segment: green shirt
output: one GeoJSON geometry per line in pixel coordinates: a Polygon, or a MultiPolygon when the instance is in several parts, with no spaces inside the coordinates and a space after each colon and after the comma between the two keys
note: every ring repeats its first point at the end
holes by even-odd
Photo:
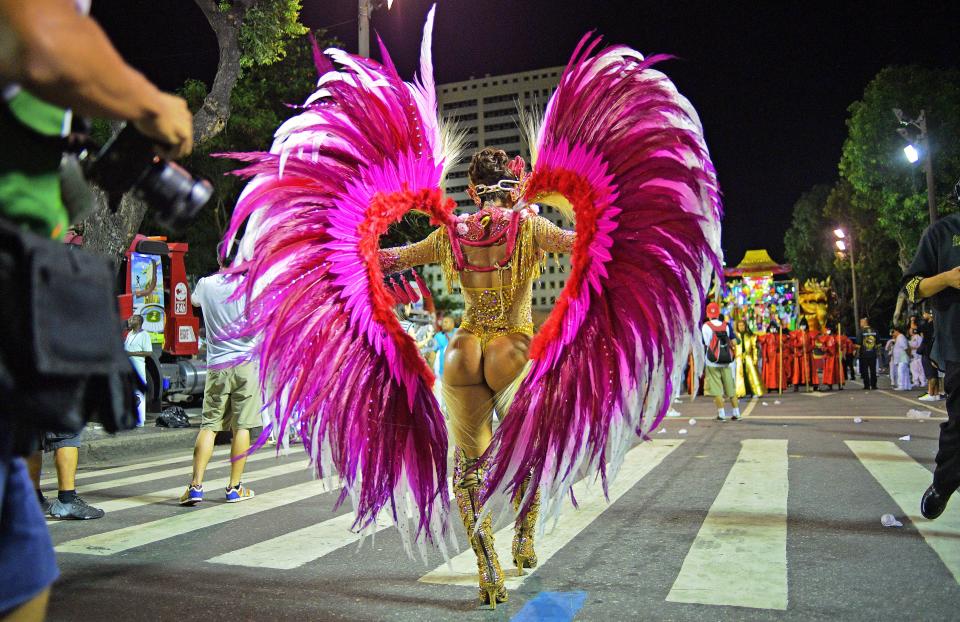
{"type": "Polygon", "coordinates": [[[66,111],[43,101],[22,90],[4,104],[11,114],[4,110],[0,115],[0,174],[0,216],[13,221],[39,234],[58,239],[63,237],[69,224],[67,211],[61,199],[59,171],[61,150],[50,142],[38,139],[37,134],[50,137],[62,135],[66,111]]]}

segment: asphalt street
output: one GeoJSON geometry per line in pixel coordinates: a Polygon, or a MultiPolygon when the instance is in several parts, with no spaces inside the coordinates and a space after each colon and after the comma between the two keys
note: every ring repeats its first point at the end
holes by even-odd
{"type": "MultiPolygon", "coordinates": [[[[541,566],[523,578],[510,578],[510,600],[493,611],[476,607],[475,567],[461,526],[455,527],[461,553],[447,566],[437,553],[426,562],[407,557],[395,529],[385,528],[363,542],[351,531],[350,508],[333,509],[337,493],[312,480],[299,446],[280,459],[267,449],[252,457],[245,480],[258,497],[240,504],[224,504],[225,448],[220,448],[206,480],[207,501],[195,508],[180,508],[176,500],[189,478],[191,449],[83,465],[77,489],[87,501],[108,511],[96,521],[49,523],[62,571],[50,604],[50,620],[526,620],[946,620],[960,617],[960,500],[935,522],[919,518],[919,497],[929,482],[943,402],[927,404],[888,390],[865,392],[853,383],[843,392],[772,395],[742,403],[745,416],[740,422],[717,422],[712,402],[702,398],[675,404],[679,413],[629,453],[606,502],[597,486],[578,485],[579,510],[569,508],[538,542],[541,566]],[[880,516],[890,513],[903,525],[883,527],[880,516]],[[908,418],[910,409],[929,412],[929,418],[908,418]]],[[[510,545],[510,525],[501,525],[497,548],[510,545]]]]}

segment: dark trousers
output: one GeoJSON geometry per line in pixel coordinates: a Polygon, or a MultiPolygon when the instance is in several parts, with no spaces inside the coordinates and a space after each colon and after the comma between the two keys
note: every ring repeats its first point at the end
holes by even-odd
{"type": "Polygon", "coordinates": [[[847,381],[850,380],[856,379],[855,359],[852,355],[844,356],[843,363],[847,381]]]}
{"type": "Polygon", "coordinates": [[[936,490],[941,494],[950,494],[960,486],[960,362],[947,361],[944,382],[947,394],[946,405],[949,419],[940,426],[939,448],[936,457],[936,465],[933,482],[936,490]]]}
{"type": "Polygon", "coordinates": [[[872,357],[862,357],[859,359],[860,369],[860,373],[865,387],[868,388],[876,389],[877,385],[877,362],[876,355],[872,357]]]}

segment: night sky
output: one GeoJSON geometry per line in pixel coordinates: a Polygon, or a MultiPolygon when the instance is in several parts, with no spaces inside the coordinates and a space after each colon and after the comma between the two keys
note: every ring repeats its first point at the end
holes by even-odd
{"type": "MultiPolygon", "coordinates": [[[[829,183],[836,179],[848,105],[860,97],[867,82],[886,64],[915,64],[943,67],[960,62],[960,2],[835,3],[793,2],[700,2],[440,0],[434,34],[434,63],[438,83],[564,64],[583,33],[594,28],[610,42],[625,43],[646,54],[667,53],[678,58],[660,65],[699,111],[724,193],[726,213],[723,240],[728,264],[738,263],[746,249],[767,247],[776,260],[782,260],[783,234],[789,225],[791,207],[801,193],[816,183],[829,183]]],[[[216,68],[217,44],[200,11],[189,0],[94,0],[94,13],[125,57],[165,89],[175,89],[188,77],[211,80],[216,68]]],[[[416,64],[422,24],[431,0],[395,0],[393,9],[376,11],[372,21],[405,78],[412,76],[416,64]]],[[[303,22],[312,27],[325,27],[350,50],[356,50],[356,0],[304,0],[303,22]]]]}

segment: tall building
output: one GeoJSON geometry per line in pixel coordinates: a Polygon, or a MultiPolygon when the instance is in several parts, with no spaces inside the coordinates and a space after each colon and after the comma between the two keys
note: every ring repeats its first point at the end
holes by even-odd
{"type": "MultiPolygon", "coordinates": [[[[504,75],[470,79],[465,81],[438,85],[438,104],[443,118],[453,120],[467,132],[466,150],[462,159],[452,167],[445,181],[445,193],[456,201],[460,211],[474,211],[474,204],[467,194],[467,171],[472,154],[477,150],[488,146],[502,148],[509,154],[520,154],[529,162],[529,146],[523,141],[518,124],[518,110],[521,106],[528,110],[543,109],[557,86],[564,67],[560,66],[504,75]]],[[[546,272],[533,289],[533,307],[540,319],[551,309],[566,282],[570,267],[569,256],[559,257],[559,265],[551,258],[546,272]]],[[[425,278],[435,293],[442,295],[447,292],[439,267],[431,266],[424,271],[425,278]]],[[[544,208],[540,214],[560,226],[571,229],[572,223],[564,222],[560,214],[552,208],[544,208]]]]}

